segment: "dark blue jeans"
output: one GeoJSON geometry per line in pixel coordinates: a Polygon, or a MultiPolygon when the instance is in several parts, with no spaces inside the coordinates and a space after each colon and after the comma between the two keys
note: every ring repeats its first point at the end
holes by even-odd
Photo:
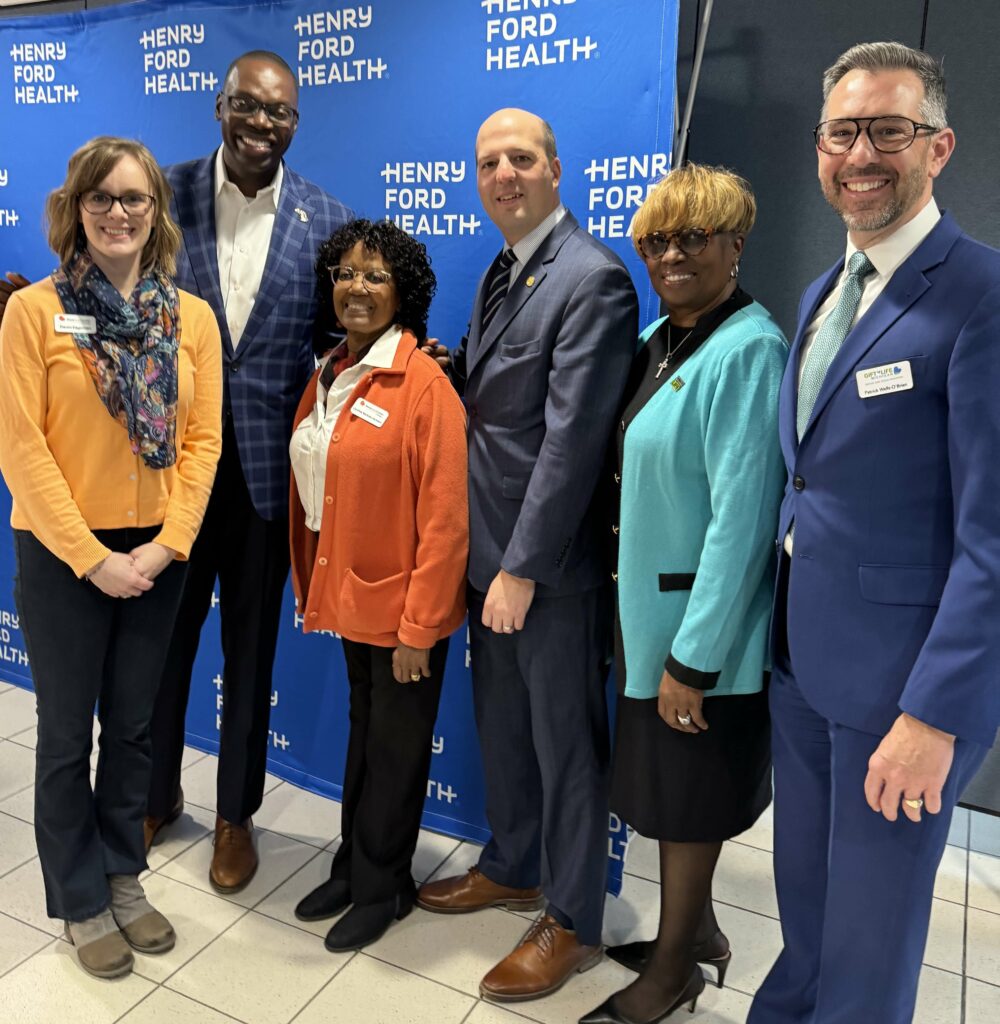
{"type": "MultiPolygon", "coordinates": [[[[174,561],[156,578],[153,588],[136,598],[114,599],[80,578],[27,531],[13,531],[17,565],[15,598],[32,672],[38,710],[35,793],[35,829],[49,916],[74,921],[89,919],[110,905],[108,874],[138,874],[146,868],[142,830],[150,768],[149,723],[185,575],[186,563],[174,561]],[[96,782],[91,788],[89,760],[95,702],[101,727],[96,782]]],[[[96,536],[113,551],[127,551],[156,537],[159,527],[94,531],[96,536]]]]}

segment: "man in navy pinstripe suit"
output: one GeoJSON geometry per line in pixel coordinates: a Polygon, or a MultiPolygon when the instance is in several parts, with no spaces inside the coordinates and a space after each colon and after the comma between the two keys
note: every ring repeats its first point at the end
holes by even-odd
{"type": "Polygon", "coordinates": [[[483,123],[476,141],[478,188],[483,207],[503,235],[504,247],[480,282],[467,336],[454,354],[450,372],[468,407],[470,528],[469,615],[475,709],[484,765],[491,840],[468,875],[428,883],[417,898],[424,909],[453,914],[497,905],[516,909],[547,908],[521,944],[481,980],[481,995],[496,1002],[542,997],[600,960],[608,822],[606,779],[609,748],[604,686],[611,611],[609,569],[601,556],[609,526],[592,508],[592,496],[636,342],[639,304],[622,260],[584,231],[558,198],[561,167],[551,126],[532,113],[501,109],[483,123]]]}
{"type": "Polygon", "coordinates": [[[277,54],[254,50],[232,62],[215,105],[224,144],[215,154],[166,169],[174,194],[174,213],[185,242],[178,260],[177,285],[202,297],[214,308],[222,335],[225,392],[223,453],[202,530],[191,554],[188,577],[153,721],[153,773],[146,820],[147,846],[161,827],[178,816],[182,805],[180,778],[186,704],[200,634],[218,577],[224,666],[215,848],[209,879],[219,892],[237,892],[247,884],[258,867],[249,818],[262,803],[273,665],[283,591],[289,567],[287,518],[289,475],[288,444],[295,407],[314,364],[314,326],[318,297],[314,263],[317,247],[352,215],[341,203],[285,166],[282,159],[297,129],[297,88],[293,72],[277,54]]]}

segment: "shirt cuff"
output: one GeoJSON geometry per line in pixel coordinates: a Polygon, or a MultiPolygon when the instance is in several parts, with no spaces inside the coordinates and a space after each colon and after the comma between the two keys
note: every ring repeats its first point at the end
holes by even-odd
{"type": "Polygon", "coordinates": [[[665,663],[665,670],[675,679],[682,684],[697,689],[707,691],[715,688],[721,672],[706,672],[691,668],[677,661],[672,654],[668,654],[665,663]]]}

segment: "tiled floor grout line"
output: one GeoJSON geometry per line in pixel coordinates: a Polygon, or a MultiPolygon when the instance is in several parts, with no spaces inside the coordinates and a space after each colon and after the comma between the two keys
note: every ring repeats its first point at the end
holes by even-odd
{"type": "Polygon", "coordinates": [[[287,1024],[293,1024],[306,1010],[339,976],[348,965],[353,962],[359,954],[358,951],[353,951],[351,955],[344,960],[334,973],[306,1002],[289,1020],[287,1024]]]}
{"type": "Polygon", "coordinates": [[[41,929],[22,921],[0,910],[0,914],[18,923],[34,929],[51,940],[40,947],[40,948],[4,970],[0,971],[0,979],[18,968],[35,956],[43,952],[47,949],[55,942],[59,941],[58,937],[55,937],[41,929]]]}

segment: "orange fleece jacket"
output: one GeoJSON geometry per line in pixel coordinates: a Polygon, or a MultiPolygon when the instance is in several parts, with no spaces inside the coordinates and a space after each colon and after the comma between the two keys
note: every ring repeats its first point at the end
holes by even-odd
{"type": "Polygon", "coordinates": [[[11,295],[0,329],[0,469],[13,498],[11,526],[30,531],[80,577],[111,552],[94,534],[93,530],[163,525],[155,540],[177,551],[180,559],[186,559],[202,522],[221,449],[221,340],[214,314],[203,300],[180,290],[180,334],[175,465],[161,471],[148,468],[139,455],[132,454],[126,430],[105,409],[72,336],[54,331],[54,316],[64,311],[50,277],[11,295]]]}
{"type": "MultiPolygon", "coordinates": [[[[307,529],[294,475],[291,482],[290,523],[292,581],[304,631],[332,630],[351,640],[386,647],[401,643],[425,650],[457,629],[465,615],[465,578],[468,555],[467,451],[465,411],[451,384],[434,360],[417,350],[414,335],[404,331],[391,368],[372,368],[358,383],[339,414],[328,448],[323,515],[319,535],[307,529]],[[389,414],[380,428],[354,415],[350,409],[360,396],[389,414]]],[[[294,420],[297,427],[316,404],[318,370],[307,386],[294,420]]]]}

